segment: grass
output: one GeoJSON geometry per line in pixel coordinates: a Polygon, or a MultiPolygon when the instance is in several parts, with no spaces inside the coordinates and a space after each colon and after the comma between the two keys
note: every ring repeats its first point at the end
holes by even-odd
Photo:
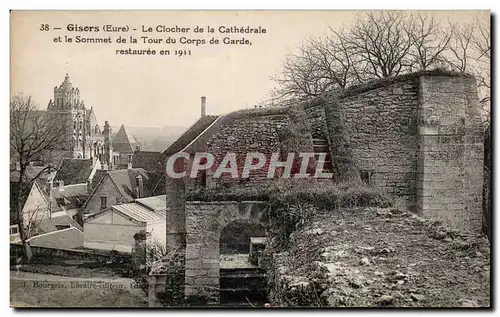
{"type": "Polygon", "coordinates": [[[228,124],[232,123],[237,120],[247,120],[252,118],[268,116],[277,116],[281,115],[286,116],[289,110],[288,107],[264,107],[266,108],[261,108],[243,109],[232,112],[223,116],[222,120],[223,120],[224,124],[228,124]]]}

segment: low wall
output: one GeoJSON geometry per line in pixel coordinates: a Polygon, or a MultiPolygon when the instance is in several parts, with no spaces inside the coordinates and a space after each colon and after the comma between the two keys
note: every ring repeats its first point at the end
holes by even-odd
{"type": "Polygon", "coordinates": [[[84,245],[84,237],[83,232],[73,227],[71,227],[66,229],[53,231],[48,233],[43,234],[31,237],[28,241],[32,247],[44,247],[60,249],[71,249],[82,248],[84,245]]]}
{"type": "MultiPolygon", "coordinates": [[[[104,262],[112,259],[116,262],[131,262],[132,258],[131,254],[116,252],[107,252],[99,250],[87,250],[65,249],[60,249],[44,247],[32,246],[31,250],[33,257],[58,258],[76,260],[93,260],[97,262],[104,262]]],[[[21,244],[10,243],[10,256],[20,256],[23,252],[23,248],[21,244]]]]}

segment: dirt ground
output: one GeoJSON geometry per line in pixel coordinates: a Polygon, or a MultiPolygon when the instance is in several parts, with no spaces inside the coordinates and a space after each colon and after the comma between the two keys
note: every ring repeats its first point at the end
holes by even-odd
{"type": "Polygon", "coordinates": [[[142,290],[135,287],[132,279],[124,278],[106,278],[102,277],[84,278],[79,278],[27,272],[21,272],[11,271],[10,286],[10,297],[11,307],[21,308],[22,307],[141,307],[147,307],[147,300],[142,290]]]}
{"type": "Polygon", "coordinates": [[[359,307],[382,306],[413,307],[490,307],[490,245],[485,237],[446,228],[438,222],[424,219],[413,214],[392,209],[374,208],[367,208],[317,215],[308,225],[292,234],[290,250],[283,257],[282,274],[290,279],[292,284],[305,285],[318,276],[323,276],[323,298],[327,298],[328,306],[355,306],[359,307]]]}

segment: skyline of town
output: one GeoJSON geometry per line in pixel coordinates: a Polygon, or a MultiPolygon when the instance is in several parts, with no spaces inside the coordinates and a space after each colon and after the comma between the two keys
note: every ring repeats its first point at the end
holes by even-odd
{"type": "MultiPolygon", "coordinates": [[[[70,20],[53,12],[42,13],[47,21],[61,21],[61,27],[69,23],[87,25],[109,23],[119,25],[127,22],[140,29],[141,25],[152,25],[161,24],[190,26],[247,25],[266,28],[267,34],[252,35],[253,46],[237,46],[219,45],[198,47],[193,46],[193,55],[181,57],[173,56],[117,56],[109,52],[115,44],[94,45],[86,44],[54,44],[51,36],[39,31],[39,13],[12,19],[12,51],[17,57],[11,61],[11,95],[19,92],[29,95],[44,109],[51,98],[53,87],[68,73],[76,86],[80,88],[82,98],[88,107],[93,107],[102,126],[107,119],[112,126],[122,122],[125,126],[157,127],[170,126],[189,127],[200,115],[200,96],[207,96],[207,114],[223,114],[245,108],[250,108],[266,98],[276,84],[270,77],[278,73],[285,55],[297,49],[308,37],[324,35],[330,25],[334,29],[352,22],[356,12],[343,11],[273,12],[213,12],[209,15],[194,11],[180,13],[164,12],[143,12],[136,16],[131,21],[125,12],[116,11],[89,15],[85,12],[75,13],[70,20]],[[14,28],[15,23],[21,23],[23,28],[14,28]],[[33,58],[32,51],[37,51],[37,58],[33,58]]],[[[442,19],[466,21],[489,19],[488,11],[474,12],[443,11],[431,13],[442,19]]]]}

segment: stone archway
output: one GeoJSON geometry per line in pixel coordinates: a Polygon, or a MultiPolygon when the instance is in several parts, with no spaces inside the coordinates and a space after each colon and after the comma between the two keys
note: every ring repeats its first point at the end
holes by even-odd
{"type": "Polygon", "coordinates": [[[221,230],[219,241],[219,247],[220,255],[226,255],[230,257],[236,254],[241,255],[245,254],[247,258],[250,251],[250,242],[252,237],[266,237],[266,229],[263,224],[249,220],[244,220],[238,219],[230,223],[223,228],[221,230]]]}
{"type": "Polygon", "coordinates": [[[257,201],[251,201],[249,202],[187,202],[185,207],[186,215],[186,251],[185,274],[185,293],[186,299],[194,298],[208,304],[217,304],[219,301],[219,241],[221,230],[230,223],[236,220],[248,220],[253,222],[262,223],[262,217],[265,206],[265,203],[257,201]]]}

